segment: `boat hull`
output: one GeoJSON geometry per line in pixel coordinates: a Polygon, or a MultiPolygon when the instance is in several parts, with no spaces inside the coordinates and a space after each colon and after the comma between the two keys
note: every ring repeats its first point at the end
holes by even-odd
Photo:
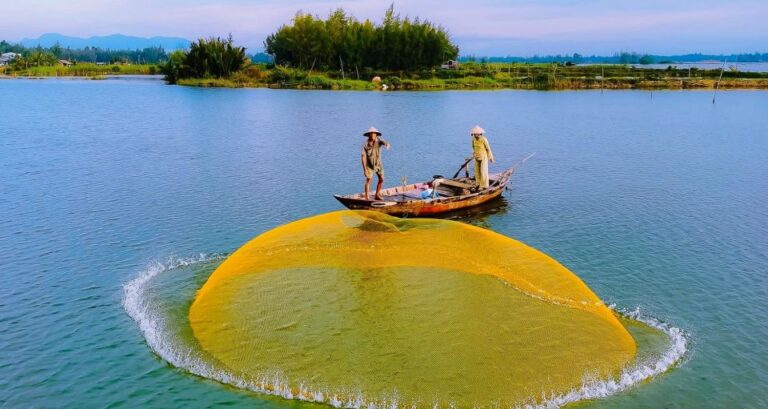
{"type": "MultiPolygon", "coordinates": [[[[382,190],[383,200],[366,200],[363,194],[345,195],[333,195],[336,199],[349,209],[358,210],[371,210],[397,216],[431,216],[477,206],[491,201],[500,197],[513,173],[515,168],[511,168],[505,171],[490,176],[491,186],[487,189],[477,192],[471,192],[467,191],[463,194],[459,194],[446,197],[442,196],[437,198],[423,199],[413,196],[427,188],[427,182],[418,183],[404,186],[391,188],[382,190]]],[[[458,185],[468,186],[466,177],[448,181],[458,185]]]]}
{"type": "Polygon", "coordinates": [[[345,206],[350,209],[357,210],[371,210],[397,216],[430,216],[463,209],[479,205],[495,199],[501,196],[503,189],[498,189],[489,193],[469,195],[471,197],[460,197],[423,201],[392,202],[388,201],[371,201],[360,199],[345,198],[337,195],[335,197],[345,206]]]}

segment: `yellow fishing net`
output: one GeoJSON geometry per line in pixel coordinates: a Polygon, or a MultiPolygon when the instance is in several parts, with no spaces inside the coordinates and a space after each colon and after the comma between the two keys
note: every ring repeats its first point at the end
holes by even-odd
{"type": "Polygon", "coordinates": [[[548,256],[513,239],[476,227],[452,221],[425,219],[399,219],[374,212],[340,211],[300,220],[266,232],[237,250],[214,272],[198,294],[188,314],[194,335],[205,352],[243,381],[288,396],[348,405],[450,406],[463,407],[512,406],[535,403],[580,386],[585,378],[616,376],[633,359],[636,349],[634,340],[614,315],[579,278],[548,256]]]}

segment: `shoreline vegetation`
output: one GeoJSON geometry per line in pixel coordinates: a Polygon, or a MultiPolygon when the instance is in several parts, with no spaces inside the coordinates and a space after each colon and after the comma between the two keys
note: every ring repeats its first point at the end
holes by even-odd
{"type": "MultiPolygon", "coordinates": [[[[345,90],[474,90],[512,89],[535,90],[644,89],[713,89],[718,86],[721,70],[680,69],[656,69],[638,68],[622,65],[598,65],[566,66],[555,64],[527,64],[505,63],[482,64],[469,63],[453,70],[436,69],[416,72],[375,72],[366,77],[361,73],[359,78],[353,73],[347,73],[345,79],[340,72],[319,72],[281,67],[251,66],[245,70],[225,78],[187,78],[178,80],[177,85],[202,87],[345,90]],[[373,81],[378,76],[382,81],[373,81]]],[[[768,73],[746,73],[725,71],[719,85],[719,89],[768,89],[768,73]]]]}
{"type": "MultiPolygon", "coordinates": [[[[386,90],[492,90],[511,89],[536,90],[643,89],[653,90],[714,89],[720,76],[721,69],[679,69],[672,67],[665,69],[637,68],[630,65],[567,65],[555,63],[487,63],[467,62],[454,69],[447,70],[438,68],[411,72],[397,71],[359,70],[359,80],[356,72],[324,71],[312,71],[265,64],[250,64],[238,71],[222,77],[193,77],[176,80],[177,85],[199,87],[296,89],[324,90],[382,90],[386,84],[386,90]],[[371,81],[375,77],[379,77],[382,81],[371,81]]],[[[10,72],[0,66],[0,78],[26,78],[79,77],[91,79],[102,79],[108,76],[131,75],[162,75],[162,67],[150,64],[120,64],[98,65],[90,63],[79,63],[71,66],[37,66],[10,72]]],[[[724,70],[719,89],[768,89],[768,73],[724,70]]]]}
{"type": "Polygon", "coordinates": [[[92,79],[99,79],[115,75],[157,75],[162,73],[159,67],[153,64],[123,64],[119,63],[109,64],[81,63],[71,65],[33,66],[12,70],[7,69],[7,67],[0,67],[0,78],[36,78],[59,77],[82,77],[92,79]]]}
{"type": "Polygon", "coordinates": [[[244,58],[245,49],[234,45],[231,37],[202,39],[192,44],[189,51],[176,51],[162,68],[169,83],[187,86],[208,87],[263,87],[289,89],[370,90],[519,89],[553,90],[576,89],[634,89],[752,88],[768,89],[768,73],[745,73],[732,70],[666,69],[635,68],[628,65],[579,65],[568,62],[535,63],[471,61],[457,64],[459,49],[452,41],[446,29],[427,20],[404,18],[396,13],[391,5],[380,23],[358,20],[337,8],[326,19],[298,12],[290,24],[283,25],[264,41],[265,51],[274,58],[271,64],[253,64],[244,58]]]}
{"type": "MultiPolygon", "coordinates": [[[[460,49],[452,41],[447,30],[426,20],[402,17],[390,6],[381,22],[359,21],[341,9],[331,12],[326,19],[299,11],[291,21],[266,38],[264,45],[268,62],[247,54],[245,48],[234,44],[232,37],[200,39],[190,45],[189,50],[178,50],[168,54],[161,48],[127,51],[91,49],[73,50],[59,47],[27,49],[0,41],[0,50],[20,53],[10,64],[0,67],[0,78],[84,77],[98,79],[116,75],[142,75],[163,74],[169,84],[202,87],[346,90],[483,90],[506,89],[543,90],[617,89],[768,89],[768,72],[742,72],[724,65],[714,69],[678,68],[671,63],[663,69],[632,66],[636,59],[643,65],[653,61],[653,56],[622,53],[617,58],[627,64],[583,64],[558,60],[548,62],[481,60],[457,61],[460,49]],[[58,59],[65,56],[85,56],[92,61],[109,60],[109,64],[58,59]]],[[[588,60],[574,54],[575,61],[588,60]]],[[[759,59],[763,54],[749,55],[759,59]]]]}

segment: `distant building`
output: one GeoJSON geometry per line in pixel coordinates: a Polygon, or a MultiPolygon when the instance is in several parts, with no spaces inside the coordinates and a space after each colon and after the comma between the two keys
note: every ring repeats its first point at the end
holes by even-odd
{"type": "Polygon", "coordinates": [[[461,64],[457,61],[453,60],[450,60],[440,66],[443,69],[458,69],[460,65],[461,64]]]}
{"type": "Polygon", "coordinates": [[[21,57],[21,54],[12,52],[8,52],[6,53],[0,54],[0,66],[3,66],[9,63],[19,57],[21,57]]]}
{"type": "Polygon", "coordinates": [[[58,60],[59,64],[63,66],[69,66],[74,65],[74,63],[68,60],[60,59],[62,60],[58,60]]]}

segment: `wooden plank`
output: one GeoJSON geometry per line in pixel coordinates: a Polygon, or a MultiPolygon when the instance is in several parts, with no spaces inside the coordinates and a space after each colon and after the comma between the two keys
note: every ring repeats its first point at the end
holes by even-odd
{"type": "Polygon", "coordinates": [[[450,179],[446,179],[440,182],[440,186],[444,185],[454,187],[461,189],[466,189],[468,190],[475,186],[465,183],[450,179]]]}

